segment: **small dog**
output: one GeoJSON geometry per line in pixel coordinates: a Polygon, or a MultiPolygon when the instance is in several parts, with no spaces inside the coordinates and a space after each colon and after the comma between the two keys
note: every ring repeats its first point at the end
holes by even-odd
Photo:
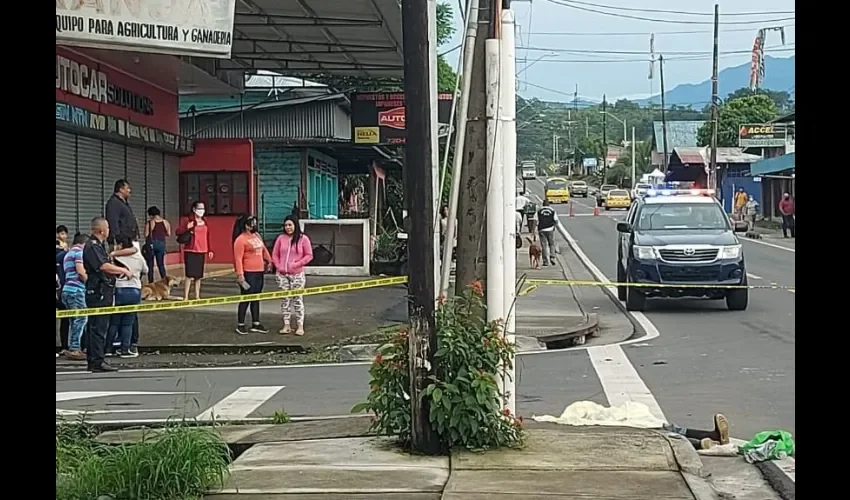
{"type": "Polygon", "coordinates": [[[166,277],[155,282],[144,285],[141,290],[141,296],[142,300],[168,300],[170,297],[172,287],[179,285],[182,279],[177,277],[167,275],[166,277]]]}
{"type": "Polygon", "coordinates": [[[524,238],[529,242],[529,256],[530,264],[533,269],[539,269],[540,267],[542,252],[542,247],[537,241],[536,235],[534,235],[534,240],[528,237],[524,238]]]}

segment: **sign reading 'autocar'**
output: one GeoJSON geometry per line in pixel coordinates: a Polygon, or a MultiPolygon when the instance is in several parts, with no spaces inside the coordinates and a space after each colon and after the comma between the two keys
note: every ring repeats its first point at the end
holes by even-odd
{"type": "MultiPolygon", "coordinates": [[[[385,145],[406,143],[406,111],[403,93],[353,93],[351,97],[351,111],[352,137],[355,144],[385,145]]],[[[438,97],[438,107],[439,135],[447,133],[451,113],[452,93],[441,93],[438,97]]]]}
{"type": "Polygon", "coordinates": [[[740,126],[739,133],[739,147],[743,148],[760,147],[782,147],[786,145],[787,129],[785,124],[746,124],[740,126]]]}

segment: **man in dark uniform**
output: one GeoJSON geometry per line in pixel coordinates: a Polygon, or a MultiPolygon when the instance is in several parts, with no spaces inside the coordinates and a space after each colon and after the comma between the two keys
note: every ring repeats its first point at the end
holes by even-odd
{"type": "Polygon", "coordinates": [[[549,200],[544,200],[542,208],[537,212],[538,220],[538,231],[542,248],[542,256],[543,266],[556,265],[556,261],[554,256],[555,248],[554,234],[558,221],[557,213],[550,206],[549,200]]]}
{"type": "MultiPolygon", "coordinates": [[[[109,235],[109,225],[106,219],[102,217],[95,217],[91,223],[91,237],[84,247],[83,254],[83,263],[88,276],[86,283],[86,306],[90,308],[109,307],[113,305],[116,276],[125,276],[130,278],[134,275],[129,269],[117,266],[111,262],[106,246],[106,242],[109,235]]],[[[110,315],[94,315],[89,317],[88,322],[87,360],[88,370],[94,372],[113,372],[118,370],[104,362],[105,345],[109,323],[110,315]]]]}

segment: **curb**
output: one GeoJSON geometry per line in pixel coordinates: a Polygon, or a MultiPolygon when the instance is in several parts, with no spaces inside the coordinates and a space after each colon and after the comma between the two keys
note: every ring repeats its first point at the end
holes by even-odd
{"type": "Polygon", "coordinates": [[[570,346],[565,344],[570,344],[570,341],[579,337],[595,336],[598,332],[599,328],[598,317],[597,313],[587,313],[583,315],[585,319],[583,324],[577,326],[558,333],[548,334],[534,337],[540,342],[546,345],[546,349],[557,349],[570,346]]]}
{"type": "Polygon", "coordinates": [[[795,481],[788,476],[780,467],[776,461],[770,460],[769,461],[761,462],[754,464],[759,470],[764,478],[773,490],[784,500],[795,500],[795,481]]]}
{"type": "Polygon", "coordinates": [[[262,344],[172,344],[157,346],[156,345],[148,346],[139,345],[138,350],[140,354],[255,354],[276,353],[280,352],[287,353],[305,353],[311,350],[310,346],[298,344],[286,344],[264,343],[262,344]]]}
{"type": "Polygon", "coordinates": [[[708,475],[704,471],[702,462],[698,454],[688,440],[682,436],[666,432],[659,432],[667,441],[671,448],[675,460],[679,468],[681,474],[688,487],[696,500],[717,500],[721,499],[721,495],[715,490],[708,479],[708,475]]]}

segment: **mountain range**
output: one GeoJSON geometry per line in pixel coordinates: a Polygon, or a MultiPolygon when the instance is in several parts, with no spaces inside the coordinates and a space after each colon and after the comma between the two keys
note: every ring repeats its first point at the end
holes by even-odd
{"type": "MultiPolygon", "coordinates": [[[[761,86],[764,90],[787,91],[793,94],[795,83],[795,56],[787,58],[778,58],[767,55],[765,59],[765,76],[761,86]]],[[[691,106],[697,109],[702,108],[711,101],[711,80],[708,79],[700,83],[694,84],[680,84],[665,92],[665,105],[691,106]]],[[[750,73],[750,62],[738,66],[726,68],[720,71],[718,76],[719,96],[724,99],[728,94],[748,85],[750,73]]],[[[643,106],[651,103],[660,104],[660,95],[635,101],[643,106]]]]}

